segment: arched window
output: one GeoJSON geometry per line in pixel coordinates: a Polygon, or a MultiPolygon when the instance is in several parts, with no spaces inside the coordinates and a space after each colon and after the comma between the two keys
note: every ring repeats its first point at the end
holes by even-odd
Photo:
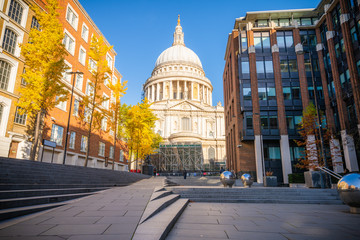
{"type": "Polygon", "coordinates": [[[191,131],[190,120],[190,118],[184,117],[181,119],[182,125],[182,130],[185,131],[191,131]]]}
{"type": "Polygon", "coordinates": [[[17,41],[17,37],[16,33],[11,30],[7,28],[6,28],[4,36],[3,44],[2,45],[3,49],[12,54],[16,53],[15,52],[16,45],[17,41]]]}
{"type": "Polygon", "coordinates": [[[31,28],[37,28],[35,29],[40,30],[40,26],[38,21],[35,16],[34,18],[33,16],[31,24],[31,28]]]}
{"type": "Polygon", "coordinates": [[[212,147],[211,146],[208,150],[208,156],[209,160],[213,160],[214,162],[215,158],[215,149],[212,147]]]}
{"type": "Polygon", "coordinates": [[[11,67],[9,63],[4,61],[0,60],[0,88],[6,90],[7,90],[10,76],[11,67]]]}
{"type": "Polygon", "coordinates": [[[21,24],[21,21],[23,13],[23,8],[19,2],[15,0],[11,0],[9,10],[9,14],[8,12],[9,17],[16,21],[17,23],[21,24]]]}

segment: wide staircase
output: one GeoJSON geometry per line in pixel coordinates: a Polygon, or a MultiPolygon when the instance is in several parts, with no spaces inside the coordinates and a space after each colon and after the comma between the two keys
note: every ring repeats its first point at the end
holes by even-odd
{"type": "Polygon", "coordinates": [[[211,187],[176,186],[168,186],[165,190],[171,191],[175,194],[179,194],[181,198],[185,198],[195,202],[209,202],[232,203],[268,203],[291,204],[342,204],[336,189],[319,189],[299,188],[277,187],[259,187],[245,188],[241,187],[235,188],[211,187]]]}
{"type": "Polygon", "coordinates": [[[145,175],[134,173],[119,171],[114,171],[105,169],[87,168],[76,166],[64,165],[5,158],[0,158],[0,221],[63,205],[68,201],[81,197],[87,196],[99,191],[112,187],[119,187],[128,185],[132,183],[150,177],[145,175]]]}

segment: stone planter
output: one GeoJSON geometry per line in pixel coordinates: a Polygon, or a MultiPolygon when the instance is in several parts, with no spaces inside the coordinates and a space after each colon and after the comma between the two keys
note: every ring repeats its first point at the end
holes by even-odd
{"type": "Polygon", "coordinates": [[[278,183],[277,182],[277,177],[275,176],[265,176],[264,181],[264,186],[267,187],[277,187],[278,183]]]}
{"type": "Polygon", "coordinates": [[[311,188],[324,188],[326,187],[325,180],[326,178],[325,173],[318,171],[306,171],[308,172],[304,172],[305,182],[306,187],[311,188]]]}
{"type": "Polygon", "coordinates": [[[299,183],[291,183],[290,182],[289,187],[294,188],[304,188],[307,186],[305,184],[299,183]]]}

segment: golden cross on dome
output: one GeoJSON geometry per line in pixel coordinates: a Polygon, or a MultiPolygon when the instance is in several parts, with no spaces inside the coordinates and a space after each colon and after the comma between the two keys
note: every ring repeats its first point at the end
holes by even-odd
{"type": "Polygon", "coordinates": [[[180,15],[178,15],[177,25],[180,26],[180,15]]]}

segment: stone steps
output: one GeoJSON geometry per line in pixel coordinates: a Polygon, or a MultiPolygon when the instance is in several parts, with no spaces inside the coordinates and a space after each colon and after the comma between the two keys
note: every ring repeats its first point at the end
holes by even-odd
{"type": "Polygon", "coordinates": [[[167,190],[179,195],[183,198],[185,198],[195,202],[242,203],[277,203],[281,204],[285,203],[302,204],[342,204],[342,203],[335,189],[303,189],[295,188],[297,189],[289,188],[267,188],[263,187],[251,188],[215,188],[197,187],[199,188],[191,187],[166,187],[167,190]]]}
{"type": "Polygon", "coordinates": [[[106,169],[99,169],[87,167],[65,165],[31,161],[27,160],[0,158],[0,221],[11,218],[62,205],[67,201],[74,199],[84,197],[93,194],[98,191],[106,189],[115,186],[125,186],[149,177],[141,174],[110,170],[106,169]]]}

